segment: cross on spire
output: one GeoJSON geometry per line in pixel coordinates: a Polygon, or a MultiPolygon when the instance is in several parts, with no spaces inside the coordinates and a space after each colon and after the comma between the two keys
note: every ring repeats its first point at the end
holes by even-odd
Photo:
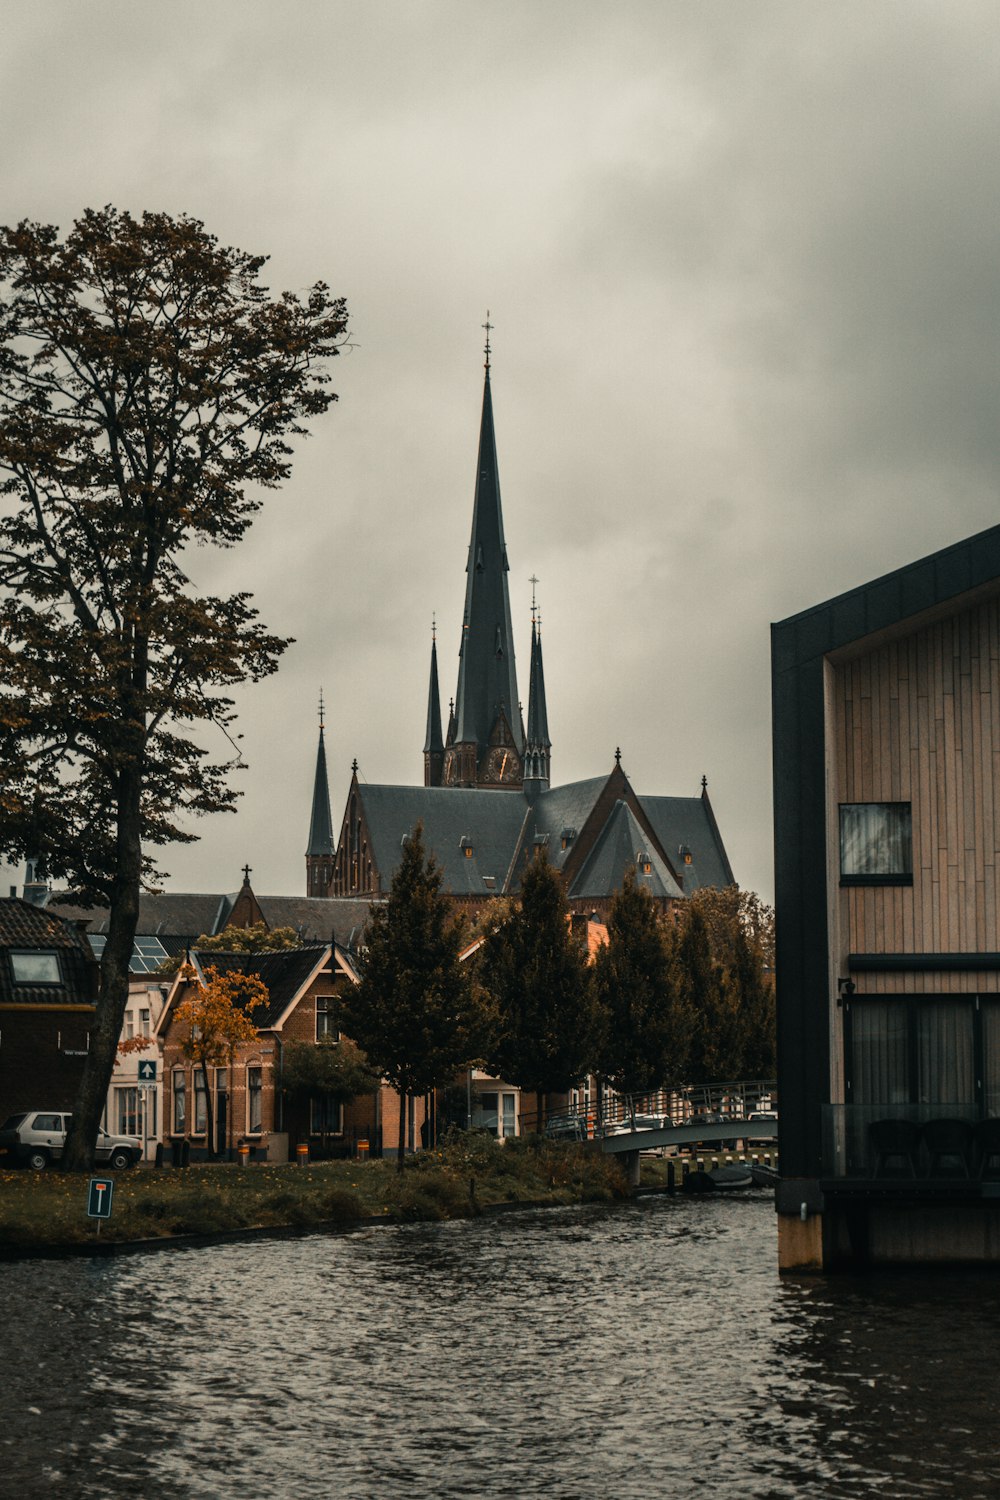
{"type": "Polygon", "coordinates": [[[248,864],[243,867],[244,883],[245,885],[249,885],[250,881],[251,868],[248,864]]]}
{"type": "Polygon", "coordinates": [[[533,574],[528,580],[532,586],[532,622],[536,623],[536,586],[540,580],[533,574]]]}
{"type": "Polygon", "coordinates": [[[490,321],[489,309],[487,309],[486,321],[482,326],[486,332],[486,337],[484,349],[485,359],[485,368],[488,372],[490,368],[490,355],[491,351],[490,338],[490,333],[494,326],[490,321]]]}
{"type": "Polygon", "coordinates": [[[318,714],[321,733],[325,726],[324,700],[322,687],[320,688],[319,695],[318,714]]]}

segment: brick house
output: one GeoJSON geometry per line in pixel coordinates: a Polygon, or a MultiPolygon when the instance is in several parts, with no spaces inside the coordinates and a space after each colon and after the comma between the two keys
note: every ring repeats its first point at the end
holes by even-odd
{"type": "Polygon", "coordinates": [[[74,924],[18,898],[0,899],[0,1120],[21,1109],[44,1107],[67,1109],[73,1105],[89,1043],[98,990],[98,969],[86,935],[74,924]]]}
{"type": "MultiPolygon", "coordinates": [[[[229,1149],[248,1144],[256,1158],[285,1162],[304,1144],[312,1155],[354,1154],[364,1141],[373,1155],[397,1142],[399,1116],[397,1095],[385,1085],[340,1107],[319,1096],[302,1098],[287,1094],[281,1086],[285,1050],[291,1042],[317,1043],[325,1038],[340,1041],[337,998],[358,976],[349,954],[337,944],[328,943],[254,954],[191,953],[194,976],[181,972],[174,981],[155,1034],[162,1047],[164,1092],[163,1144],[184,1149],[197,1158],[207,1150],[207,1112],[211,1108],[217,1143],[229,1149]],[[206,1098],[200,1068],[183,1055],[183,1025],[176,1019],[178,1008],[193,988],[203,984],[209,965],[221,973],[243,972],[258,977],[268,989],[268,1002],[250,1013],[259,1035],[256,1041],[238,1048],[231,1067],[210,1069],[210,1097],[206,1098]]],[[[424,1120],[423,1100],[411,1102],[407,1136],[409,1145],[417,1143],[424,1120]]]]}

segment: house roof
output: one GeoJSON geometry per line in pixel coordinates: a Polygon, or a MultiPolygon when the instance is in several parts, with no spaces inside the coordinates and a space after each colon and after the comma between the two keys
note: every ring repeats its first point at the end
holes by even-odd
{"type": "Polygon", "coordinates": [[[776,673],[796,667],[884,631],[890,632],[941,610],[950,612],[964,595],[970,601],[1000,592],[1000,525],[977,534],[772,625],[772,666],[776,673]]]}
{"type": "MultiPolygon", "coordinates": [[[[518,851],[538,843],[544,843],[549,861],[557,870],[561,870],[572,850],[574,839],[582,829],[607,781],[607,776],[602,776],[550,789],[542,793],[528,806],[518,851]],[[562,844],[564,830],[571,835],[564,851],[562,844]]],[[[511,869],[511,889],[519,887],[519,872],[521,861],[517,859],[516,866],[511,869]]]]}
{"type": "MultiPolygon", "coordinates": [[[[176,954],[201,935],[214,935],[223,930],[234,907],[237,893],[221,894],[161,893],[157,895],[142,894],[137,934],[158,937],[169,954],[176,954]]],[[[368,899],[264,895],[255,898],[269,928],[292,927],[304,941],[325,942],[333,938],[346,949],[352,946],[367,920],[370,904],[368,899]]],[[[106,934],[109,914],[105,907],[83,907],[55,892],[44,910],[70,920],[87,922],[90,933],[106,934]]]]}
{"type": "MultiPolygon", "coordinates": [[[[136,931],[141,934],[193,938],[221,930],[231,912],[238,892],[225,894],[166,892],[152,894],[140,893],[139,917],[136,931]]],[[[107,907],[79,904],[70,892],[53,892],[44,909],[73,921],[86,921],[90,932],[107,933],[110,913],[107,907]]]]}
{"type": "Polygon", "coordinates": [[[273,1028],[310,980],[318,966],[329,951],[329,944],[308,944],[299,948],[252,954],[240,953],[231,954],[208,952],[194,955],[202,971],[212,966],[220,974],[243,973],[259,978],[268,990],[268,1000],[265,1006],[253,1009],[251,1017],[258,1029],[273,1028]]]}
{"type": "Polygon", "coordinates": [[[0,1003],[20,1005],[92,1004],[96,1001],[98,973],[86,935],[71,921],[67,921],[43,908],[16,898],[0,899],[0,1003]],[[58,983],[16,983],[11,958],[11,951],[57,952],[60,978],[58,983]]]}

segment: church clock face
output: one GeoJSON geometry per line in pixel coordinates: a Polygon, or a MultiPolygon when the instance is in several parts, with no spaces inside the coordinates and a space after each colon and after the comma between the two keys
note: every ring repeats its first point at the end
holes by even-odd
{"type": "Polygon", "coordinates": [[[520,768],[516,754],[508,748],[498,746],[491,750],[488,757],[486,767],[486,780],[502,783],[511,783],[518,778],[520,768]]]}

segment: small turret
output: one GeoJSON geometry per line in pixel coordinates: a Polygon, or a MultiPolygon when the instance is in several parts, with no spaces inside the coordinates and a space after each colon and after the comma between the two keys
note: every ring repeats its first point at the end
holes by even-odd
{"type": "Polygon", "coordinates": [[[548,730],[541,638],[541,621],[537,615],[534,588],[538,580],[534,576],[531,580],[533,587],[529,698],[524,773],[524,792],[530,799],[549,789],[550,781],[551,743],[548,730]]]}

